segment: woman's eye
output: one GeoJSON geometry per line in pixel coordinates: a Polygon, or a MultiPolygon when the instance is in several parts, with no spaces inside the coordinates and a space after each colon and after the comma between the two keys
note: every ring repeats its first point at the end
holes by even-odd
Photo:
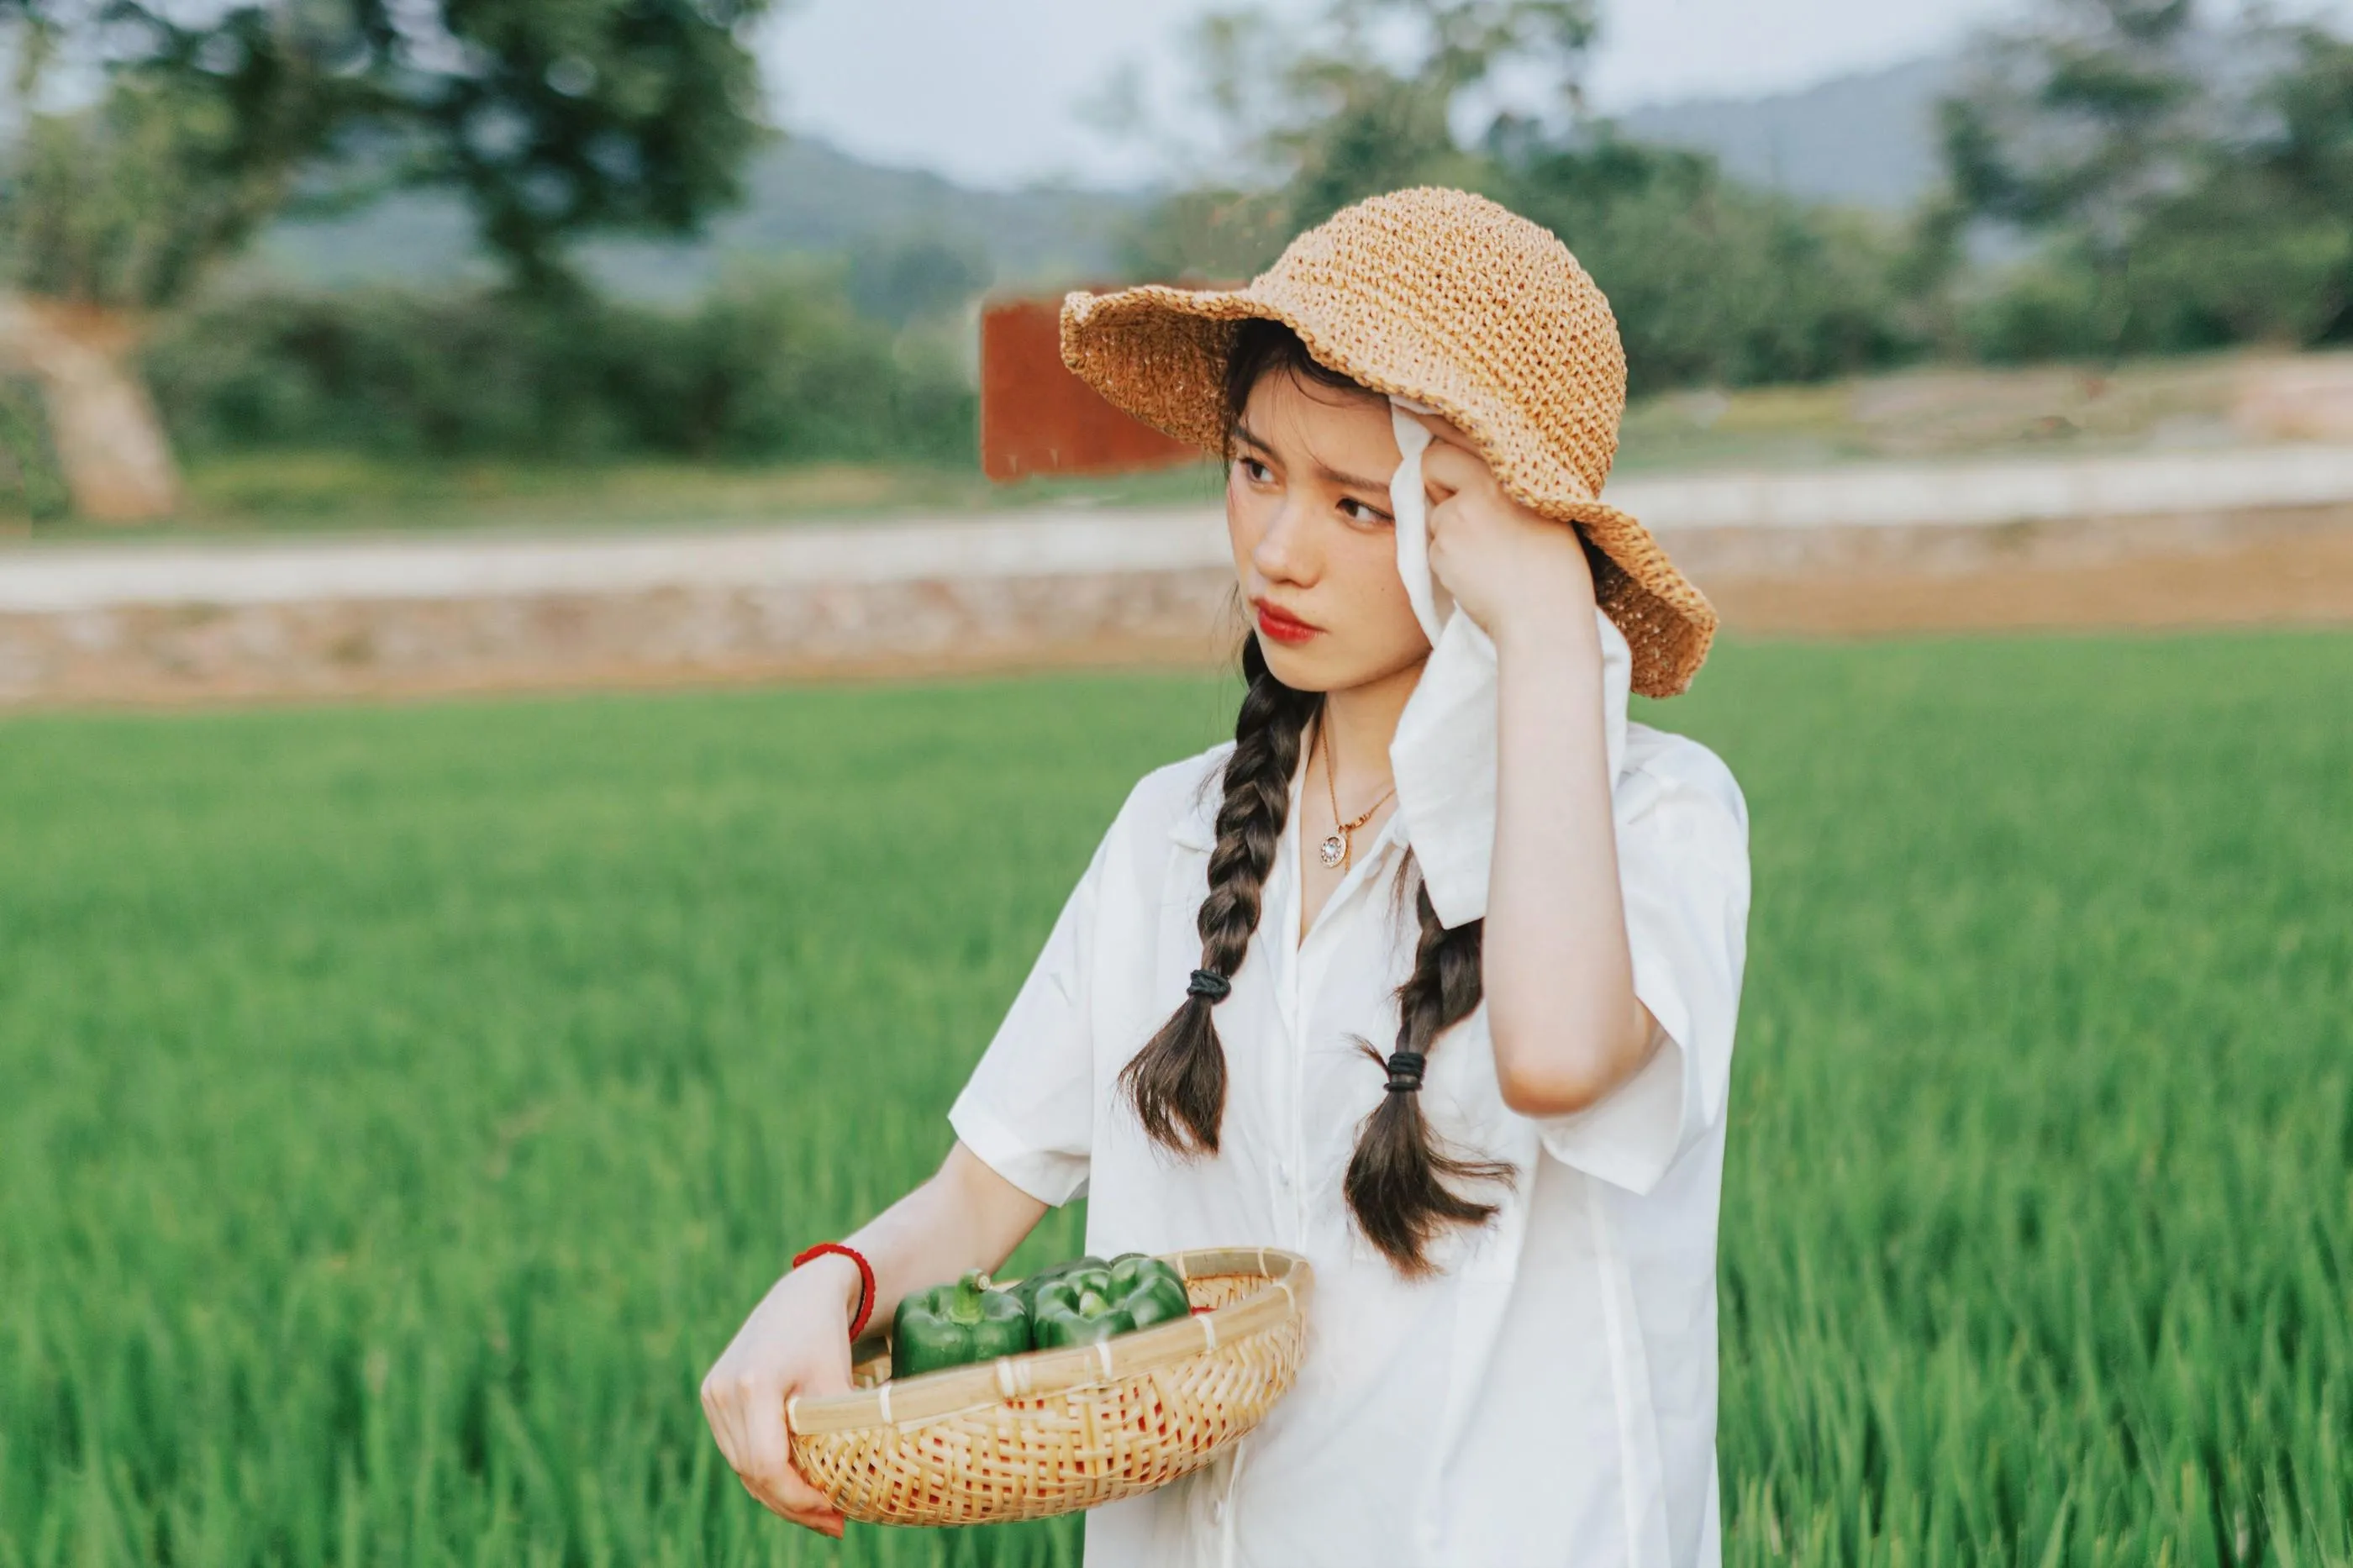
{"type": "Polygon", "coordinates": [[[1388,526],[1393,521],[1388,514],[1359,500],[1348,499],[1341,502],[1342,511],[1354,521],[1373,526],[1388,526]]]}
{"type": "Polygon", "coordinates": [[[1237,459],[1238,466],[1241,468],[1244,478],[1252,484],[1262,484],[1271,482],[1273,477],[1271,471],[1264,463],[1254,458],[1245,456],[1237,459]]]}

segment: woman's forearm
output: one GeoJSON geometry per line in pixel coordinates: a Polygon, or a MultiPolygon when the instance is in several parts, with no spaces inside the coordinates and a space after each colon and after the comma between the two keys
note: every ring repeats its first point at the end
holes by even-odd
{"type": "Polygon", "coordinates": [[[1499,675],[1497,824],[1483,941],[1482,979],[1499,1076],[1505,1101],[1526,1115],[1557,1115],[1588,1108],[1633,1075],[1645,1061],[1651,1034],[1650,1016],[1635,996],[1619,873],[1603,715],[1602,661],[1599,640],[1589,618],[1554,616],[1497,636],[1499,675]]]}
{"type": "MultiPolygon", "coordinates": [[[[876,1295],[871,1321],[887,1323],[903,1296],[954,1279],[969,1269],[997,1270],[1038,1222],[1048,1206],[1001,1178],[958,1142],[937,1173],[848,1238],[848,1244],[864,1255],[876,1273],[876,1295]]],[[[830,1257],[814,1262],[839,1272],[853,1313],[860,1284],[857,1270],[847,1259],[830,1257]]]]}

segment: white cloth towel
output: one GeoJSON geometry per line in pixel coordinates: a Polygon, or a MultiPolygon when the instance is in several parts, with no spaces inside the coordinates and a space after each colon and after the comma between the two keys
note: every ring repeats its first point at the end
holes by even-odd
{"type": "MultiPolygon", "coordinates": [[[[1392,425],[1403,459],[1389,482],[1398,569],[1416,616],[1434,649],[1400,718],[1390,752],[1402,831],[1414,851],[1440,921],[1450,929],[1485,914],[1494,833],[1497,760],[1497,658],[1489,635],[1457,606],[1430,569],[1428,513],[1421,464],[1432,434],[1411,414],[1436,414],[1426,405],[1392,395],[1392,425]]],[[[1614,790],[1624,759],[1632,655],[1622,633],[1599,609],[1595,610],[1603,655],[1606,753],[1614,790]]]]}

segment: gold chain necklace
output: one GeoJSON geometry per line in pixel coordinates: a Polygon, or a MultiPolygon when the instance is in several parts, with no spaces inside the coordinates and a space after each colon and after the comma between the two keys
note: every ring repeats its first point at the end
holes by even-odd
{"type": "Polygon", "coordinates": [[[1321,841],[1318,853],[1324,868],[1346,869],[1353,866],[1353,832],[1364,826],[1395,791],[1394,779],[1366,811],[1352,820],[1343,820],[1337,804],[1334,751],[1323,716],[1318,713],[1318,739],[1324,752],[1327,792],[1336,829],[1321,841]]]}

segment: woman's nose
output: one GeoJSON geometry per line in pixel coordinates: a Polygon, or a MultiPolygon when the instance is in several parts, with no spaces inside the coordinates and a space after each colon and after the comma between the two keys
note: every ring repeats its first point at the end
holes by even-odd
{"type": "Polygon", "coordinates": [[[1300,501],[1288,496],[1275,511],[1252,551],[1252,562],[1261,575],[1271,580],[1305,585],[1312,584],[1320,571],[1320,557],[1314,545],[1312,523],[1300,501]]]}

